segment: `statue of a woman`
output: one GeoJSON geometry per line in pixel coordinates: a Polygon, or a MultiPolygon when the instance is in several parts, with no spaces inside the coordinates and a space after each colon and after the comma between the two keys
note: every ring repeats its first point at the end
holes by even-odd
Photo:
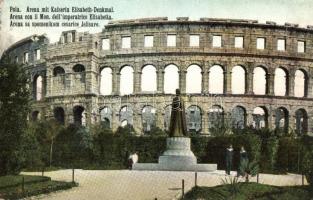
{"type": "Polygon", "coordinates": [[[170,126],[169,131],[169,136],[172,137],[186,137],[187,135],[186,120],[185,113],[185,109],[183,100],[181,98],[179,89],[176,89],[176,95],[173,99],[171,114],[170,126]]]}

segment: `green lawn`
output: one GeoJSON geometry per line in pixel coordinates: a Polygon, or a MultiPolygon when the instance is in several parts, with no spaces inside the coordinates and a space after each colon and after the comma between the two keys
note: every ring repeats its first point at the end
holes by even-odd
{"type": "Polygon", "coordinates": [[[18,199],[29,196],[37,195],[45,193],[47,193],[59,190],[69,189],[78,184],[74,183],[56,181],[52,181],[50,177],[35,176],[23,175],[17,175],[15,176],[11,175],[7,175],[9,176],[4,176],[0,177],[0,200],[1,198],[10,199],[18,199]],[[24,176],[24,188],[22,185],[22,180],[24,176]]]}
{"type": "Polygon", "coordinates": [[[195,187],[190,191],[186,194],[184,200],[245,200],[311,200],[312,198],[309,191],[308,186],[302,186],[282,187],[266,185],[254,183],[237,183],[236,185],[238,189],[238,193],[234,194],[233,192],[234,187],[230,185],[223,185],[212,187],[195,187]]]}

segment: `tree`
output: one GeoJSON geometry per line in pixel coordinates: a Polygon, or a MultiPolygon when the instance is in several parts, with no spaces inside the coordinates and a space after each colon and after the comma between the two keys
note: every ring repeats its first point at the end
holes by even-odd
{"type": "Polygon", "coordinates": [[[45,138],[50,144],[49,159],[49,165],[51,168],[52,163],[53,149],[54,141],[58,134],[59,134],[63,127],[59,122],[54,119],[49,119],[51,120],[47,121],[47,126],[45,138]]]}
{"type": "Polygon", "coordinates": [[[8,57],[4,57],[0,62],[0,130],[0,175],[2,175],[19,172],[21,165],[20,150],[21,144],[21,137],[23,133],[27,126],[27,115],[29,111],[29,106],[30,98],[29,91],[27,85],[28,82],[27,75],[24,68],[15,64],[11,64],[8,57]]]}

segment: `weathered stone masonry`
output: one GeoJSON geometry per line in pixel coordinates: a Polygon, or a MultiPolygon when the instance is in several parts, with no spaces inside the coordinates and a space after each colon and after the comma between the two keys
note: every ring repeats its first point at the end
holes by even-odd
{"type": "Polygon", "coordinates": [[[88,126],[104,120],[114,131],[119,125],[132,124],[138,134],[143,134],[155,126],[164,129],[168,128],[169,106],[173,95],[165,92],[167,65],[175,66],[178,70],[178,85],[182,92],[186,101],[188,129],[207,134],[217,119],[222,118],[229,121],[239,129],[249,125],[258,128],[266,126],[272,129],[281,128],[285,131],[295,130],[299,133],[313,133],[313,67],[313,27],[300,28],[295,24],[276,25],[272,21],[262,25],[253,20],[231,20],[202,18],[198,21],[190,21],[186,18],[179,18],[175,21],[170,21],[165,18],[151,18],[110,22],[100,33],[94,34],[66,31],[62,33],[59,42],[51,44],[45,35],[34,35],[24,39],[11,46],[6,52],[14,61],[27,67],[32,85],[31,87],[34,99],[30,119],[45,118],[55,118],[64,124],[75,123],[88,126]],[[201,91],[188,93],[188,68],[195,65],[201,70],[201,91]],[[143,71],[144,67],[152,65],[155,69],[156,87],[155,91],[142,91],[143,71]],[[242,93],[236,95],[232,90],[232,75],[234,66],[240,66],[244,71],[244,88],[242,93]],[[121,95],[123,67],[133,70],[133,86],[131,94],[121,95]],[[210,92],[210,78],[216,65],[223,71],[222,81],[215,84],[223,86],[222,92],[218,94],[210,92]],[[257,94],[253,80],[259,77],[255,68],[265,72],[265,93],[257,94]],[[283,94],[275,95],[275,73],[278,68],[283,70],[284,85],[283,94]],[[297,74],[303,74],[304,85],[297,83],[297,74]],[[259,47],[259,38],[264,38],[264,49],[259,47]],[[99,90],[110,86],[109,93],[104,94],[99,90]],[[103,69],[109,69],[108,76],[100,75],[103,69]],[[301,95],[296,94],[295,89],[300,87],[303,91],[301,95]],[[102,80],[108,80],[111,84],[101,85],[102,80]],[[175,40],[168,42],[170,34],[175,40]],[[195,35],[196,41],[190,38],[195,35]],[[257,113],[256,108],[263,111],[257,113]]]}

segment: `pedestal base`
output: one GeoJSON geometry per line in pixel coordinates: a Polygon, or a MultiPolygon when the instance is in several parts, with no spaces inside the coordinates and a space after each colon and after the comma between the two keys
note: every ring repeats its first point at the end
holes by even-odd
{"type": "Polygon", "coordinates": [[[159,157],[159,163],[135,163],[133,166],[133,170],[140,170],[161,171],[215,171],[217,168],[217,164],[197,164],[197,160],[193,153],[190,149],[190,138],[180,137],[173,137],[171,138],[167,138],[167,148],[163,155],[159,157]]]}

